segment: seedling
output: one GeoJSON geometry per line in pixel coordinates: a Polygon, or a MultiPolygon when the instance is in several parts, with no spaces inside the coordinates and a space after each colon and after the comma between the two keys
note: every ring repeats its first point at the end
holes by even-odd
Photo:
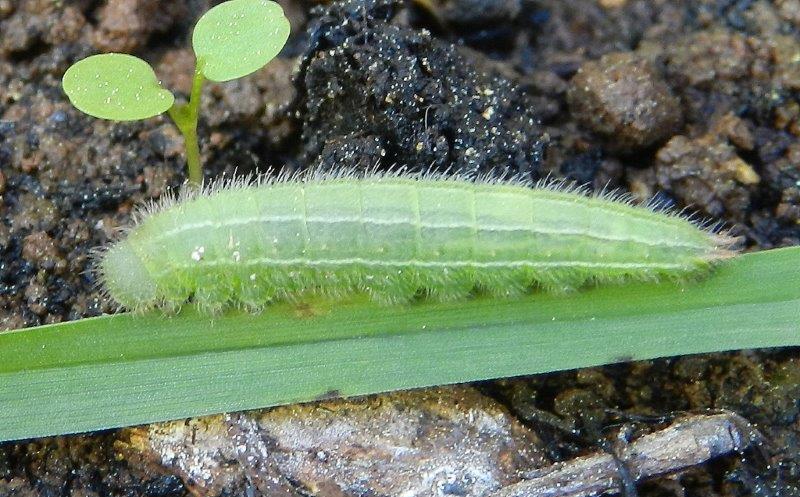
{"type": "Polygon", "coordinates": [[[151,66],[143,60],[131,55],[115,53],[95,55],[77,62],[65,72],[62,85],[73,106],[85,113],[98,118],[120,121],[129,121],[149,118],[167,112],[185,138],[189,183],[196,186],[202,183],[203,176],[196,130],[203,84],[206,79],[217,82],[229,81],[251,74],[264,66],[278,54],[288,39],[290,27],[280,5],[271,0],[229,0],[211,9],[200,18],[193,31],[192,43],[196,58],[192,88],[188,103],[176,103],[172,93],[162,87],[151,66]]]}

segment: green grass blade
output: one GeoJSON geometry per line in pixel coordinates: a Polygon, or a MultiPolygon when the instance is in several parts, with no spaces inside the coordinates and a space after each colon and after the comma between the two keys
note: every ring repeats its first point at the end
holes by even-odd
{"type": "Polygon", "coordinates": [[[536,373],[640,359],[735,349],[800,345],[800,247],[744,255],[720,267],[710,279],[694,284],[627,285],[594,289],[566,296],[536,295],[518,300],[479,299],[449,304],[423,303],[407,307],[380,307],[362,301],[343,304],[317,303],[304,309],[283,305],[275,306],[260,315],[230,315],[210,320],[188,311],[176,317],[117,315],[0,333],[0,441],[77,432],[304,401],[336,395],[350,395],[536,373]]]}

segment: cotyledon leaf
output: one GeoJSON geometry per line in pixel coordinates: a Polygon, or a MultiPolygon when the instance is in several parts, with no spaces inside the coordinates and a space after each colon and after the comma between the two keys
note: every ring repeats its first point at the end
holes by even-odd
{"type": "Polygon", "coordinates": [[[62,82],[63,87],[72,104],[81,111],[92,116],[109,120],[126,121],[145,119],[166,112],[174,104],[174,97],[172,93],[161,86],[151,66],[146,62],[134,56],[124,54],[111,53],[91,56],[72,65],[65,73],[62,82]]]}
{"type": "Polygon", "coordinates": [[[227,81],[245,76],[254,72],[262,67],[279,53],[289,36],[290,26],[280,5],[270,0],[230,0],[211,9],[200,18],[194,29],[192,40],[194,50],[203,75],[210,80],[220,82],[227,81]]]}

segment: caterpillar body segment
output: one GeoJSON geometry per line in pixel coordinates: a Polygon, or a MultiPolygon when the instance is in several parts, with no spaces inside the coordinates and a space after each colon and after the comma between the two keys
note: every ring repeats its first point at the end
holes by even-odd
{"type": "Polygon", "coordinates": [[[300,299],[309,293],[343,297],[363,291],[382,303],[405,303],[421,295],[443,300],[462,298],[477,289],[497,295],[516,295],[538,286],[547,291],[564,292],[586,285],[639,280],[690,279],[707,273],[715,261],[731,256],[731,238],[702,228],[679,216],[618,202],[603,196],[593,197],[549,187],[534,188],[514,182],[488,182],[418,175],[369,175],[361,178],[344,175],[280,180],[258,184],[233,184],[174,200],[143,214],[124,239],[109,247],[100,257],[99,268],[104,287],[115,301],[131,310],[175,309],[190,301],[203,311],[216,312],[235,305],[257,311],[272,301],[300,299]]]}

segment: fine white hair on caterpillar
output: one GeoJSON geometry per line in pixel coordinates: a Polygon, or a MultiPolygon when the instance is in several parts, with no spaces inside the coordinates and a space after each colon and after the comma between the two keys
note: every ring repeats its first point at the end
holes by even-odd
{"type": "Polygon", "coordinates": [[[312,294],[342,299],[359,292],[385,304],[406,303],[416,298],[461,299],[476,291],[510,297],[538,288],[550,292],[568,292],[590,284],[616,284],[631,281],[690,280],[706,275],[716,262],[733,256],[735,239],[715,227],[697,223],[658,204],[634,205],[629,196],[612,193],[589,194],[584,188],[548,180],[534,184],[517,178],[467,177],[442,173],[374,172],[345,172],[284,174],[218,182],[152,203],[135,213],[133,227],[126,229],[119,240],[96,253],[98,280],[105,292],[123,308],[138,311],[160,308],[172,312],[189,302],[203,312],[216,313],[235,306],[257,313],[270,303],[282,300],[295,301],[312,294]]]}

